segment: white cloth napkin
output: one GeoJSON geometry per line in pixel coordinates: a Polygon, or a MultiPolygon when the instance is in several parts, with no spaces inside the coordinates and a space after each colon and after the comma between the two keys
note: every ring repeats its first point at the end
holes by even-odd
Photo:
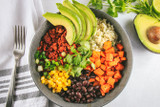
{"type": "Polygon", "coordinates": [[[26,35],[26,48],[24,56],[21,58],[20,67],[18,67],[17,72],[16,83],[14,99],[14,106],[17,107],[44,107],[48,106],[48,99],[38,90],[33,81],[30,74],[28,67],[28,55],[30,43],[36,31],[39,27],[44,22],[44,18],[42,17],[43,11],[43,7],[41,1],[42,0],[0,0],[0,15],[1,13],[0,22],[0,73],[0,107],[5,105],[7,95],[9,86],[9,82],[11,77],[11,73],[14,63],[13,49],[14,39],[14,26],[17,25],[23,25],[25,26],[27,30],[26,35]]]}

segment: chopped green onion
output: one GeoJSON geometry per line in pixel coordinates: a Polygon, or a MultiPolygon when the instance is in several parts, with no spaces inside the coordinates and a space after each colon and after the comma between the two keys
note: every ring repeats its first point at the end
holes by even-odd
{"type": "Polygon", "coordinates": [[[39,59],[37,59],[35,60],[36,64],[39,64],[39,59]]]}
{"type": "Polygon", "coordinates": [[[39,65],[38,68],[37,68],[39,72],[43,71],[43,66],[41,65],[39,65]]]}
{"type": "Polygon", "coordinates": [[[58,66],[59,66],[59,62],[55,62],[55,65],[58,66]]]}
{"type": "Polygon", "coordinates": [[[62,58],[63,57],[58,57],[57,60],[61,60],[62,58]]]}
{"type": "Polygon", "coordinates": [[[45,62],[45,67],[49,67],[51,65],[50,61],[46,61],[48,62],[45,62]]]}
{"type": "Polygon", "coordinates": [[[37,50],[34,56],[36,60],[38,57],[39,59],[39,56],[40,52],[37,50]]]}
{"type": "Polygon", "coordinates": [[[57,67],[54,65],[50,65],[50,68],[48,69],[53,70],[57,67]]]}
{"type": "Polygon", "coordinates": [[[41,65],[44,65],[44,62],[43,61],[39,61],[40,66],[41,65]]]}
{"type": "Polygon", "coordinates": [[[63,52],[60,54],[64,57],[67,55],[65,54],[67,53],[63,52]]]}
{"type": "Polygon", "coordinates": [[[47,79],[50,79],[52,77],[49,75],[48,74],[47,79]]]}
{"type": "Polygon", "coordinates": [[[43,74],[45,77],[49,74],[47,72],[43,72],[43,74]]]}

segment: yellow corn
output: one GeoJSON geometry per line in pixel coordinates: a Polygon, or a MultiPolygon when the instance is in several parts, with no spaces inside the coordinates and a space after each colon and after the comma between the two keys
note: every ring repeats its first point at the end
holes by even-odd
{"type": "Polygon", "coordinates": [[[40,81],[42,82],[40,83],[44,84],[45,83],[45,79],[44,79],[40,81]]]}
{"type": "Polygon", "coordinates": [[[48,88],[50,89],[52,87],[51,84],[48,84],[48,88]]]}
{"type": "Polygon", "coordinates": [[[69,89],[66,87],[62,89],[65,91],[67,91],[69,89]]]}
{"type": "Polygon", "coordinates": [[[56,92],[57,93],[61,92],[62,88],[65,92],[66,91],[68,90],[67,86],[71,86],[71,80],[67,78],[69,78],[69,74],[65,71],[61,71],[53,70],[49,72],[49,74],[51,78],[47,79],[46,80],[45,76],[42,76],[41,78],[41,82],[46,85],[48,85],[48,89],[49,87],[51,89],[52,87],[52,92],[55,93],[56,92]]]}
{"type": "Polygon", "coordinates": [[[44,80],[45,78],[45,76],[43,76],[42,75],[41,80],[44,80]]]}

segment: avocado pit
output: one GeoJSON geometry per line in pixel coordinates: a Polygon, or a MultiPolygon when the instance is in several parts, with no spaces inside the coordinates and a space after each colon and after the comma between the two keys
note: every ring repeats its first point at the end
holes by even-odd
{"type": "Polygon", "coordinates": [[[156,26],[154,26],[150,27],[147,31],[147,36],[150,42],[155,43],[153,44],[157,44],[160,43],[160,27],[156,26]]]}

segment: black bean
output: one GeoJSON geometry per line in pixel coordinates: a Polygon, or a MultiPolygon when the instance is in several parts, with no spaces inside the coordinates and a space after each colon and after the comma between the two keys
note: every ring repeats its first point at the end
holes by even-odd
{"type": "Polygon", "coordinates": [[[83,82],[83,86],[86,86],[88,83],[88,81],[86,80],[84,81],[83,82]]]}
{"type": "Polygon", "coordinates": [[[70,102],[70,99],[66,97],[65,96],[65,101],[70,102]]]}
{"type": "Polygon", "coordinates": [[[87,80],[91,79],[89,78],[91,77],[87,76],[87,80]]]}
{"type": "Polygon", "coordinates": [[[93,93],[90,93],[90,96],[93,97],[94,96],[93,93]]]}
{"type": "Polygon", "coordinates": [[[86,87],[82,86],[82,90],[85,94],[87,91],[86,87]]]}
{"type": "Polygon", "coordinates": [[[79,104],[80,101],[80,98],[76,98],[76,100],[79,104]]]}
{"type": "Polygon", "coordinates": [[[89,98],[88,100],[87,98],[87,103],[89,103],[93,101],[93,98],[89,98]]]}
{"type": "Polygon", "coordinates": [[[74,85],[73,83],[72,88],[75,89],[76,87],[75,83],[74,85]]]}
{"type": "Polygon", "coordinates": [[[86,96],[87,99],[91,97],[89,94],[87,95],[86,96]]]}
{"type": "Polygon", "coordinates": [[[75,79],[72,81],[75,83],[78,81],[75,79]]]}
{"type": "Polygon", "coordinates": [[[62,92],[60,95],[63,97],[65,94],[65,92],[62,92]]]}
{"type": "Polygon", "coordinates": [[[80,78],[82,80],[86,80],[86,76],[85,75],[81,75],[80,78]]]}
{"type": "Polygon", "coordinates": [[[66,93],[69,94],[70,92],[70,90],[67,90],[66,93]]]}
{"type": "Polygon", "coordinates": [[[90,92],[94,89],[93,88],[91,85],[87,90],[90,92]]]}
{"type": "Polygon", "coordinates": [[[71,95],[74,96],[75,94],[74,90],[73,92],[72,90],[71,95]]]}
{"type": "Polygon", "coordinates": [[[69,96],[72,96],[72,93],[69,93],[69,96]]]}
{"type": "Polygon", "coordinates": [[[97,97],[96,94],[93,94],[93,97],[96,98],[97,97]]]}
{"type": "Polygon", "coordinates": [[[96,93],[96,91],[94,90],[91,92],[96,93]]]}
{"type": "Polygon", "coordinates": [[[101,92],[99,91],[95,94],[98,96],[102,95],[101,94],[101,92]]]}
{"type": "Polygon", "coordinates": [[[76,84],[79,88],[80,86],[81,88],[82,84],[81,82],[77,82],[76,84]]]}
{"type": "Polygon", "coordinates": [[[71,101],[74,101],[74,97],[71,97],[71,101]]]}
{"type": "Polygon", "coordinates": [[[81,90],[81,87],[77,87],[76,90],[79,91],[81,90]]]}
{"type": "Polygon", "coordinates": [[[87,70],[84,72],[88,73],[91,71],[87,70]]]}
{"type": "Polygon", "coordinates": [[[77,98],[81,98],[82,96],[80,92],[76,92],[76,94],[77,98]]]}
{"type": "Polygon", "coordinates": [[[98,85],[94,87],[96,90],[99,90],[100,87],[98,85]]]}
{"type": "Polygon", "coordinates": [[[87,99],[84,97],[83,96],[82,101],[85,101],[87,99]]]}
{"type": "Polygon", "coordinates": [[[94,75],[92,76],[89,77],[91,78],[95,78],[97,76],[94,75]]]}
{"type": "Polygon", "coordinates": [[[80,103],[83,103],[83,101],[80,101],[80,103]]]}

